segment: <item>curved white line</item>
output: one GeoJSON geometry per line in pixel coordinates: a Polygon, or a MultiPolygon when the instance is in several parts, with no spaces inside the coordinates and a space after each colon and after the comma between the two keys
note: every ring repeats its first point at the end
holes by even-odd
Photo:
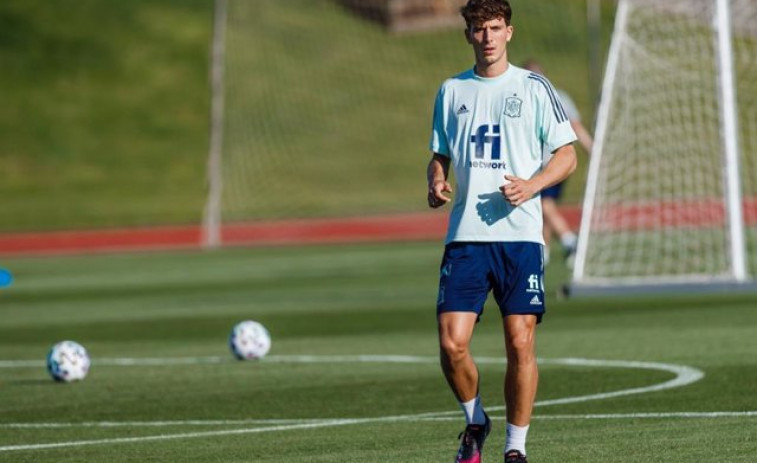
{"type": "Polygon", "coordinates": [[[545,359],[543,363],[573,366],[589,366],[656,370],[669,372],[676,375],[673,379],[659,384],[642,387],[570,398],[548,400],[537,402],[534,406],[542,406],[573,403],[594,400],[600,400],[610,398],[658,391],[686,386],[702,379],[705,375],[701,370],[688,366],[651,362],[600,360],[595,360],[575,358],[568,358],[564,359],[545,359]]]}
{"type": "MultiPolygon", "coordinates": [[[[250,428],[125,438],[116,438],[39,444],[0,446],[0,452],[43,449],[103,444],[138,442],[174,439],[257,433],[366,423],[428,419],[441,419],[458,411],[452,411],[358,419],[337,419],[331,420],[299,421],[289,424],[283,419],[279,425],[259,428],[250,428]]],[[[538,359],[539,364],[551,364],[558,365],[646,369],[666,371],[675,374],[675,378],[660,384],[611,392],[537,402],[534,406],[543,406],[596,400],[663,390],[688,385],[701,379],[704,375],[703,371],[687,366],[649,362],[566,358],[562,359],[538,359]]],[[[404,363],[412,364],[423,363],[438,363],[437,357],[393,355],[359,355],[355,356],[270,356],[262,359],[262,363],[325,363],[348,362],[404,363]]],[[[227,362],[232,360],[226,357],[188,357],[184,358],[102,358],[92,363],[96,365],[132,366],[143,365],[178,365],[227,362]]],[[[0,368],[8,368],[43,367],[45,362],[31,361],[0,361],[0,368]]],[[[487,357],[476,357],[478,364],[506,364],[502,358],[487,357]]],[[[486,408],[491,411],[504,410],[503,406],[486,408]]],[[[261,424],[253,420],[243,424],[261,424]]],[[[10,423],[20,427],[23,423],[10,423]]],[[[226,424],[242,424],[231,421],[226,424]]],[[[52,427],[56,427],[56,423],[48,423],[52,427]]],[[[103,424],[92,426],[109,426],[103,424]]]]}
{"type": "MultiPolygon", "coordinates": [[[[676,374],[674,378],[663,383],[642,387],[589,395],[541,401],[536,402],[534,406],[545,406],[589,401],[658,391],[685,386],[700,380],[705,375],[702,371],[692,367],[672,364],[650,362],[572,358],[550,359],[539,358],[537,363],[548,365],[582,366],[597,367],[644,369],[664,371],[676,374]]],[[[423,363],[429,364],[438,362],[438,358],[427,356],[389,355],[354,355],[350,356],[280,355],[266,357],[258,361],[265,363],[398,363],[416,364],[423,363]]],[[[142,358],[104,358],[93,360],[93,365],[120,366],[148,366],[204,364],[236,362],[229,357],[216,357],[142,358]]],[[[20,360],[0,361],[0,367],[8,368],[43,367],[45,362],[20,360]]],[[[475,357],[478,364],[506,364],[505,359],[496,357],[475,357]]],[[[492,411],[503,410],[504,406],[488,408],[492,411]]]]}

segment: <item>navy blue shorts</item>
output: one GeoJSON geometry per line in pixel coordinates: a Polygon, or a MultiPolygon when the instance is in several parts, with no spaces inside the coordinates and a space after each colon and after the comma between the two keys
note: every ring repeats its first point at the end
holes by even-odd
{"type": "Polygon", "coordinates": [[[462,311],[482,314],[488,294],[491,290],[503,316],[514,314],[535,314],[539,323],[545,311],[543,251],[543,245],[532,242],[454,242],[446,245],[440,269],[440,278],[437,305],[437,313],[462,311]]]}
{"type": "Polygon", "coordinates": [[[560,198],[563,185],[563,183],[561,182],[551,186],[541,191],[541,198],[554,198],[552,199],[557,200],[560,198]]]}

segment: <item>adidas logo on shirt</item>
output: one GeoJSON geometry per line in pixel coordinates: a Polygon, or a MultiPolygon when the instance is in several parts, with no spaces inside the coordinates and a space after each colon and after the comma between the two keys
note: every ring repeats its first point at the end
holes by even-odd
{"type": "Polygon", "coordinates": [[[464,103],[463,105],[459,106],[461,107],[457,110],[456,114],[459,115],[468,113],[469,111],[464,103]]]}
{"type": "Polygon", "coordinates": [[[530,304],[531,305],[542,305],[542,303],[539,298],[538,295],[536,295],[531,299],[530,304]]]}

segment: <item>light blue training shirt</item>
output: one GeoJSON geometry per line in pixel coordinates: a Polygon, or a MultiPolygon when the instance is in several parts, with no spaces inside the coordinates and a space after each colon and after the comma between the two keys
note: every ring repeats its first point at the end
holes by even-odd
{"type": "Polygon", "coordinates": [[[508,174],[529,180],[542,169],[543,147],[552,152],[577,139],[557,92],[549,81],[543,76],[510,64],[504,74],[493,78],[484,78],[476,75],[472,69],[446,80],[437,93],[434,110],[430,149],[434,152],[449,157],[456,182],[454,203],[450,216],[446,242],[472,241],[476,242],[521,241],[543,243],[541,202],[539,194],[517,207],[511,206],[505,199],[499,189],[506,181],[503,175],[508,174]]]}

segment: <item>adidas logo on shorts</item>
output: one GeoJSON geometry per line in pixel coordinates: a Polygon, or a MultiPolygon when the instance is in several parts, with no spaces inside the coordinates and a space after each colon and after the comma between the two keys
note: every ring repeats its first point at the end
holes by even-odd
{"type": "Polygon", "coordinates": [[[531,299],[530,304],[531,305],[542,305],[542,303],[537,294],[531,299]]]}

